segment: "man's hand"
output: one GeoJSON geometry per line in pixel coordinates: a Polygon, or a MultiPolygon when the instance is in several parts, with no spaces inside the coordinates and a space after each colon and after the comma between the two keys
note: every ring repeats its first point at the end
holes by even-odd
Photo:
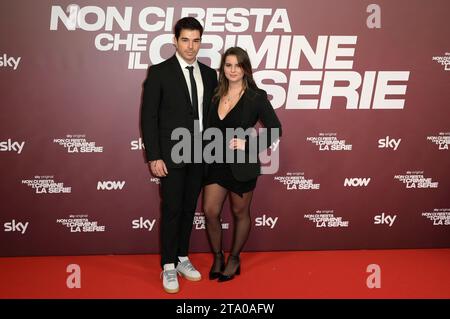
{"type": "Polygon", "coordinates": [[[163,160],[159,159],[159,160],[150,161],[149,164],[152,174],[158,177],[165,177],[168,173],[167,167],[166,166],[163,160]]]}

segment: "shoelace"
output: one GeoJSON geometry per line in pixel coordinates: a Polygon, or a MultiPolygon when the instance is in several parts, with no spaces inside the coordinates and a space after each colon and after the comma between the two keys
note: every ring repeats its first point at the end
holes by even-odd
{"type": "Polygon", "coordinates": [[[188,271],[196,271],[196,270],[192,264],[191,264],[189,260],[187,260],[182,262],[178,265],[182,268],[184,268],[188,271]]]}
{"type": "Polygon", "coordinates": [[[176,281],[177,277],[177,271],[175,269],[171,270],[163,271],[162,274],[166,279],[169,282],[176,281]]]}

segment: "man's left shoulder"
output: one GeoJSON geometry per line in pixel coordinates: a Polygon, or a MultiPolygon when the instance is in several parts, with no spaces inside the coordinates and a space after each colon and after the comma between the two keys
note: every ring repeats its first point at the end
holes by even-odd
{"type": "Polygon", "coordinates": [[[197,61],[198,64],[200,68],[200,70],[204,72],[215,73],[215,70],[205,64],[200,62],[201,61],[197,61]]]}

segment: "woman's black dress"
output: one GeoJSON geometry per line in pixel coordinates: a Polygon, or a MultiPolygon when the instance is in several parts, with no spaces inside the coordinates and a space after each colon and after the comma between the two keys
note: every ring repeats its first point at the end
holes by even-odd
{"type": "MultiPolygon", "coordinates": [[[[225,162],[225,157],[222,163],[218,163],[214,162],[208,165],[207,175],[204,184],[205,185],[216,183],[230,191],[237,194],[242,197],[242,194],[254,190],[257,180],[257,178],[244,182],[236,180],[233,175],[229,164],[225,162]]],[[[209,127],[216,127],[222,131],[223,141],[224,148],[228,148],[229,140],[226,140],[226,128],[232,128],[236,129],[240,126],[243,103],[243,98],[241,97],[240,99],[231,111],[221,120],[218,114],[218,105],[213,103],[211,110],[212,113],[210,119],[209,127]]],[[[223,155],[226,154],[224,149],[223,155]]]]}

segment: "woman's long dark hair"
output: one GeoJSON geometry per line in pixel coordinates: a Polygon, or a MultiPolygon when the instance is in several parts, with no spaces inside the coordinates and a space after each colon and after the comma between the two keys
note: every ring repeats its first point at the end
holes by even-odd
{"type": "Polygon", "coordinates": [[[224,69],[226,57],[231,55],[236,56],[238,63],[239,67],[243,70],[244,74],[243,79],[243,90],[248,88],[257,89],[257,86],[253,78],[251,62],[249,57],[246,51],[239,47],[232,47],[227,49],[223,55],[221,61],[219,76],[218,86],[213,97],[214,101],[220,100],[220,98],[227,94],[229,85],[229,81],[225,76],[224,69]]]}

